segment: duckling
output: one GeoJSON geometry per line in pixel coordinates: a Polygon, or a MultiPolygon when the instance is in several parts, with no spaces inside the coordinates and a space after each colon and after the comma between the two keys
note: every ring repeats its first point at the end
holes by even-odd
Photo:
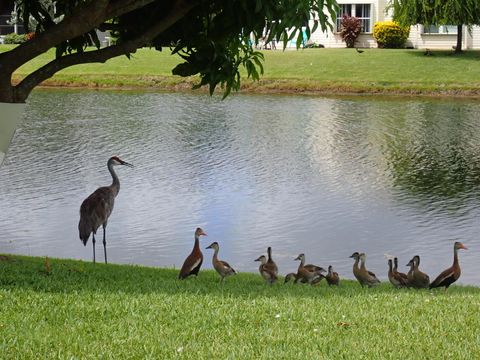
{"type": "Polygon", "coordinates": [[[195,242],[192,251],[188,256],[185,261],[180,271],[179,275],[179,279],[184,279],[191,275],[197,276],[203,261],[203,255],[200,249],[199,240],[200,236],[208,236],[201,228],[197,228],[195,232],[195,242]]]}
{"type": "Polygon", "coordinates": [[[278,268],[275,262],[273,261],[272,256],[272,251],[271,247],[268,247],[267,249],[268,259],[266,263],[266,267],[271,271],[278,277],[278,268]]]}
{"type": "Polygon", "coordinates": [[[404,287],[407,285],[407,280],[406,280],[399,275],[394,270],[393,265],[393,261],[392,259],[388,259],[388,264],[389,268],[388,273],[388,278],[392,285],[397,288],[404,287]]]}
{"type": "Polygon", "coordinates": [[[410,287],[417,288],[428,288],[430,284],[429,276],[421,271],[419,270],[420,258],[417,254],[410,260],[410,262],[406,265],[411,267],[407,275],[408,279],[408,283],[410,287]]]}
{"type": "Polygon", "coordinates": [[[232,275],[237,274],[235,270],[226,262],[218,259],[219,245],[217,242],[214,242],[205,249],[214,249],[214,255],[213,253],[212,263],[214,268],[221,277],[222,284],[225,278],[226,277],[232,275]]]}
{"type": "Polygon", "coordinates": [[[293,273],[288,273],[285,277],[284,283],[287,283],[291,281],[292,280],[296,281],[296,273],[295,273],[291,272],[293,273]]]}
{"type": "Polygon", "coordinates": [[[393,273],[397,276],[402,278],[405,285],[403,286],[408,286],[408,279],[407,274],[399,272],[398,271],[398,258],[396,257],[394,257],[394,262],[393,273]]]}
{"type": "Polygon", "coordinates": [[[357,279],[360,283],[363,286],[367,285],[368,287],[372,287],[377,285],[380,284],[380,281],[373,272],[367,270],[365,265],[366,257],[366,253],[362,253],[358,255],[358,256],[360,260],[360,267],[358,270],[359,277],[357,279]]]}
{"type": "Polygon", "coordinates": [[[339,285],[339,281],[340,281],[338,273],[333,271],[333,267],[330,265],[329,264],[328,271],[328,272],[326,276],[327,283],[331,286],[332,285],[339,285]]]}
{"type": "Polygon", "coordinates": [[[306,268],[304,263],[305,261],[305,256],[303,253],[298,255],[299,256],[293,260],[301,260],[297,271],[295,283],[300,281],[304,283],[308,282],[310,284],[318,283],[321,279],[322,274],[318,272],[325,270],[321,268],[310,264],[309,268],[306,268]],[[312,271],[308,269],[316,270],[312,271]]]}
{"type": "Polygon", "coordinates": [[[254,260],[254,261],[258,261],[261,263],[259,267],[259,271],[262,277],[271,285],[277,280],[277,276],[271,269],[266,266],[267,264],[267,260],[265,256],[261,255],[260,257],[254,260]]]}
{"type": "Polygon", "coordinates": [[[461,270],[458,259],[458,250],[461,249],[468,250],[461,242],[454,242],[454,256],[453,265],[442,272],[429,286],[430,289],[438,287],[445,287],[446,291],[450,285],[456,281],[457,281],[461,274],[461,270]]]}

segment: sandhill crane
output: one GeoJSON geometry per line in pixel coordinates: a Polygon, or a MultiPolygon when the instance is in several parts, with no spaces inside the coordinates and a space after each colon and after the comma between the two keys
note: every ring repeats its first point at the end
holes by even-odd
{"type": "Polygon", "coordinates": [[[79,231],[79,236],[85,246],[91,233],[92,233],[93,257],[94,264],[96,260],[95,255],[95,235],[98,228],[101,224],[103,227],[103,242],[105,259],[105,263],[107,263],[106,241],[106,228],[109,217],[113,209],[115,200],[120,188],[120,184],[119,179],[114,170],[113,167],[117,165],[125,165],[133,168],[133,165],[126,162],[115,156],[109,159],[107,163],[107,167],[112,177],[112,183],[110,186],[100,187],[84,200],[80,208],[80,219],[78,227],[79,231]]]}

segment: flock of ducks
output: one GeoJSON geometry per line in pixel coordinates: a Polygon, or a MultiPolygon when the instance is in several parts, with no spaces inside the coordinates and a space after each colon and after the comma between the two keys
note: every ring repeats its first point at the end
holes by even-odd
{"type": "MultiPolygon", "coordinates": [[[[95,253],[96,233],[99,227],[103,226],[103,242],[105,263],[107,263],[106,230],[108,219],[113,210],[115,199],[119,192],[120,186],[120,181],[114,170],[115,166],[121,165],[132,167],[134,166],[113,155],[107,162],[107,167],[112,177],[112,185],[98,188],[83,201],[80,208],[79,236],[85,247],[91,234],[92,235],[93,253],[93,263],[96,259],[95,253]]],[[[408,275],[398,271],[398,258],[388,260],[388,279],[395,287],[430,288],[442,287],[446,289],[460,277],[461,271],[458,259],[458,250],[467,249],[461,242],[454,242],[454,258],[453,265],[442,272],[434,281],[430,282],[430,277],[419,269],[420,257],[416,254],[407,264],[410,268],[408,275]]],[[[302,252],[295,260],[300,262],[296,273],[290,273],[285,276],[285,282],[304,283],[316,286],[324,277],[329,285],[338,285],[340,281],[338,273],[333,271],[332,266],[328,267],[327,273],[324,268],[311,264],[305,264],[305,256],[302,252]]],[[[208,236],[200,227],[195,230],[195,243],[192,251],[185,261],[179,273],[179,279],[184,279],[192,275],[197,276],[203,262],[203,254],[200,248],[200,236],[208,236]]],[[[371,287],[378,285],[380,281],[373,272],[366,270],[366,254],[355,252],[350,257],[354,259],[353,274],[362,287],[366,286],[371,287]]],[[[278,268],[272,257],[272,248],[268,247],[267,252],[268,258],[263,255],[254,260],[260,262],[259,271],[263,279],[269,284],[275,283],[278,279],[278,268]]],[[[226,262],[218,259],[219,245],[216,241],[206,248],[213,249],[212,265],[220,276],[222,284],[225,278],[237,272],[226,262]]]]}
{"type": "MultiPolygon", "coordinates": [[[[419,269],[420,261],[420,256],[416,255],[407,263],[411,270],[406,274],[398,271],[398,258],[388,259],[388,279],[395,288],[433,288],[442,287],[446,289],[460,277],[461,271],[458,259],[458,250],[467,248],[460,242],[454,242],[454,256],[453,265],[440,273],[434,281],[430,282],[430,277],[419,269]]],[[[293,260],[300,261],[297,272],[288,273],[285,277],[284,283],[290,282],[317,285],[324,277],[330,286],[340,284],[340,276],[334,271],[330,264],[327,271],[319,266],[311,264],[305,264],[305,254],[301,253],[293,260]]],[[[186,259],[179,273],[179,279],[184,279],[191,275],[197,275],[203,262],[203,255],[200,248],[200,236],[208,236],[200,227],[195,230],[195,240],[193,250],[186,259]]],[[[355,252],[349,257],[354,259],[353,274],[362,287],[373,287],[381,283],[374,273],[366,269],[366,253],[355,252]]],[[[278,279],[278,266],[272,258],[272,248],[267,247],[267,256],[262,255],[253,261],[260,262],[259,273],[266,282],[272,286],[278,279]]],[[[205,249],[213,249],[212,265],[221,278],[222,284],[226,277],[238,273],[226,262],[218,259],[219,247],[218,242],[214,242],[205,249]]]]}

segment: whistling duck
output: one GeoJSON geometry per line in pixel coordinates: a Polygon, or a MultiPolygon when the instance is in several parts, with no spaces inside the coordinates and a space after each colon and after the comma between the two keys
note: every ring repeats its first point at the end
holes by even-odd
{"type": "Polygon", "coordinates": [[[355,259],[355,262],[353,266],[353,271],[354,275],[363,288],[366,284],[369,288],[378,285],[380,282],[374,273],[367,270],[365,266],[366,255],[364,253],[358,254],[360,253],[356,252],[350,257],[355,259]],[[359,268],[358,264],[359,260],[361,262],[359,268]]]}
{"type": "Polygon", "coordinates": [[[408,278],[407,274],[399,272],[398,271],[398,258],[396,257],[394,257],[394,263],[393,272],[397,278],[398,277],[401,278],[400,282],[404,283],[403,287],[404,286],[408,286],[408,278]]]}
{"type": "Polygon", "coordinates": [[[214,249],[214,255],[213,253],[212,263],[214,268],[221,277],[221,282],[223,282],[225,278],[225,277],[236,274],[236,271],[226,262],[218,259],[219,245],[217,242],[214,242],[205,249],[214,249]]]}
{"type": "Polygon", "coordinates": [[[407,275],[408,279],[408,286],[415,288],[428,288],[430,283],[428,275],[419,270],[420,258],[418,255],[415,255],[406,266],[410,266],[410,269],[407,275]]]}
{"type": "Polygon", "coordinates": [[[278,275],[278,268],[276,264],[273,260],[271,255],[272,251],[271,247],[268,247],[267,250],[268,258],[266,264],[265,264],[267,269],[268,269],[275,274],[276,278],[278,275]]]}
{"type": "Polygon", "coordinates": [[[338,273],[333,271],[333,267],[330,265],[329,264],[328,271],[328,272],[326,276],[327,283],[330,285],[339,285],[339,277],[338,273]]]}
{"type": "Polygon", "coordinates": [[[356,279],[362,284],[360,279],[359,277],[360,273],[359,262],[360,258],[359,257],[359,253],[357,252],[355,252],[349,257],[352,258],[355,260],[353,266],[353,273],[356,279]]]}
{"type": "Polygon", "coordinates": [[[314,284],[319,282],[322,278],[323,275],[320,273],[325,271],[323,268],[310,264],[309,263],[308,268],[305,264],[305,256],[303,253],[298,255],[299,256],[293,260],[301,260],[297,271],[295,283],[300,281],[304,283],[314,284]]]}
{"type": "MultiPolygon", "coordinates": [[[[291,281],[292,280],[294,280],[294,283],[296,283],[297,275],[297,273],[288,273],[285,277],[284,283],[287,283],[291,281]]],[[[325,276],[321,274],[318,274],[318,277],[316,278],[312,281],[312,285],[315,285],[319,283],[325,276]]],[[[303,283],[304,283],[308,282],[304,279],[299,280],[303,283]]],[[[306,269],[308,265],[305,265],[305,267],[306,269]]]]}
{"type": "Polygon", "coordinates": [[[203,255],[200,249],[199,240],[200,236],[208,236],[201,228],[197,228],[195,232],[195,241],[193,249],[186,259],[180,271],[179,275],[179,279],[184,279],[191,275],[195,275],[197,276],[203,261],[203,255]]]}
{"type": "Polygon", "coordinates": [[[388,264],[389,268],[388,273],[388,278],[390,282],[393,286],[398,288],[407,286],[407,284],[408,280],[405,279],[399,275],[399,273],[394,271],[393,263],[393,259],[388,259],[388,264]]]}
{"type": "Polygon", "coordinates": [[[254,260],[254,261],[258,261],[261,263],[259,267],[259,271],[261,275],[270,285],[274,283],[277,279],[277,274],[270,269],[267,265],[267,260],[265,256],[261,255],[260,257],[254,260]]]}
{"type": "MultiPolygon", "coordinates": [[[[316,284],[320,283],[321,280],[327,276],[323,275],[326,271],[325,269],[319,266],[311,264],[307,264],[303,266],[305,267],[304,268],[311,272],[313,272],[318,275],[317,276],[312,282],[312,285],[316,285],[316,284]]],[[[301,281],[304,282],[306,281],[301,281]]]]}
{"type": "Polygon", "coordinates": [[[461,274],[461,271],[458,259],[458,250],[461,249],[468,250],[461,242],[454,242],[454,256],[453,265],[447,269],[442,272],[429,286],[430,289],[438,287],[445,287],[446,291],[450,285],[456,281],[457,281],[461,274]]]}

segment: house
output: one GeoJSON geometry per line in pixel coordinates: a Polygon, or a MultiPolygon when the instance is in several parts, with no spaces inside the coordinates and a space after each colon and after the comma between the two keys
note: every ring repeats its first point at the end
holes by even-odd
{"type": "MultiPolygon", "coordinates": [[[[333,24],[334,30],[324,33],[319,29],[311,34],[311,41],[317,44],[323,44],[325,47],[338,48],[346,47],[339,33],[341,18],[345,15],[358,17],[361,21],[363,29],[356,42],[356,46],[361,47],[372,48],[377,46],[372,34],[374,24],[379,21],[392,20],[392,14],[385,11],[390,0],[371,0],[368,2],[364,0],[337,0],[340,10],[333,24]]],[[[449,49],[456,45],[457,33],[457,26],[424,26],[419,24],[410,27],[410,34],[406,46],[414,48],[449,49]]],[[[475,25],[470,33],[465,25],[463,27],[463,38],[462,49],[480,49],[480,27],[475,25]]],[[[294,46],[293,42],[289,47],[294,46]]],[[[311,20],[311,27],[313,23],[311,20]]]]}

